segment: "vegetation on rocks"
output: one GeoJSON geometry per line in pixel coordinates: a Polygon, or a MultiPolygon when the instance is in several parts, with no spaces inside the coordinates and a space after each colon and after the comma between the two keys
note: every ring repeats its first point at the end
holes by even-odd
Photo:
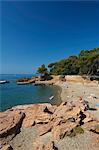
{"type": "Polygon", "coordinates": [[[37,73],[42,74],[42,75],[46,73],[47,73],[47,69],[44,64],[42,65],[38,68],[37,73]]]}
{"type": "Polygon", "coordinates": [[[47,69],[44,64],[42,65],[38,68],[37,73],[41,74],[40,79],[40,81],[51,80],[52,78],[50,74],[49,74],[47,69]]]}
{"type": "Polygon", "coordinates": [[[79,126],[76,127],[66,134],[67,136],[72,137],[76,136],[78,134],[83,134],[84,132],[84,130],[79,126]]]}
{"type": "Polygon", "coordinates": [[[83,134],[84,132],[84,130],[80,127],[82,126],[78,126],[72,129],[72,130],[65,133],[66,134],[62,134],[60,135],[60,139],[62,139],[66,136],[73,137],[79,134],[83,134]]]}
{"type": "MultiPolygon", "coordinates": [[[[10,144],[11,140],[15,137],[15,135],[21,131],[22,133],[21,129],[25,129],[25,130],[30,128],[34,130],[31,130],[36,133],[34,142],[33,143],[33,149],[36,150],[40,149],[45,150],[53,150],[58,149],[54,143],[57,140],[63,139],[66,136],[72,137],[77,135],[80,134],[84,133],[85,130],[90,131],[88,132],[93,131],[93,134],[98,135],[99,131],[98,124],[98,120],[92,119],[92,115],[88,112],[86,112],[86,105],[84,105],[84,101],[79,101],[79,100],[73,103],[67,102],[60,103],[62,104],[58,106],[49,104],[38,104],[23,106],[19,106],[11,109],[5,112],[1,112],[0,115],[0,122],[1,124],[0,129],[1,147],[4,147],[6,143],[10,144]],[[51,137],[51,141],[46,144],[44,139],[47,137],[48,139],[48,135],[52,136],[51,137]],[[82,120],[83,117],[83,127],[80,123],[82,120]],[[82,111],[83,113],[80,112],[82,111]],[[82,116],[84,115],[85,117],[82,116]]],[[[11,146],[14,148],[12,143],[11,146]]],[[[23,146],[23,145],[24,144],[20,145],[23,146]]]]}

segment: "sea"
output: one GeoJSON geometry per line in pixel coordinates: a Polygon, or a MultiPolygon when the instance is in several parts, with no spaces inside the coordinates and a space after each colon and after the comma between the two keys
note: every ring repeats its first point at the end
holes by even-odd
{"type": "Polygon", "coordinates": [[[20,78],[36,76],[32,74],[0,74],[0,80],[6,80],[10,83],[0,84],[0,111],[4,111],[11,108],[12,107],[18,105],[30,104],[45,103],[51,103],[52,105],[57,104],[58,106],[61,102],[60,94],[61,90],[58,86],[34,86],[33,84],[21,85],[17,85],[16,80],[20,78]],[[54,98],[52,100],[48,99],[52,96],[54,96],[54,98]]]}

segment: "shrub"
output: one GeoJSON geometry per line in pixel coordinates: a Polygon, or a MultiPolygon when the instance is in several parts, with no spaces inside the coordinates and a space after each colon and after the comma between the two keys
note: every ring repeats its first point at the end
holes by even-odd
{"type": "Polygon", "coordinates": [[[84,130],[79,126],[76,127],[69,132],[68,131],[66,135],[70,137],[73,137],[77,135],[78,134],[83,134],[84,132],[84,130]]]}

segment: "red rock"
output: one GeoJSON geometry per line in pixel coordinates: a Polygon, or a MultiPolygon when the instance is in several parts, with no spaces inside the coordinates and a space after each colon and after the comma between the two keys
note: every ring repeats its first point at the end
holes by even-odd
{"type": "Polygon", "coordinates": [[[39,138],[35,138],[37,139],[33,142],[33,150],[44,150],[44,145],[42,139],[38,137],[39,138]]]}
{"type": "Polygon", "coordinates": [[[45,146],[45,149],[43,150],[56,150],[57,149],[58,150],[58,148],[55,147],[54,141],[52,141],[48,142],[45,146]]]}
{"type": "Polygon", "coordinates": [[[82,126],[83,129],[88,130],[90,131],[95,129],[96,126],[99,126],[99,121],[95,120],[89,122],[87,122],[83,125],[82,126]]]}
{"type": "Polygon", "coordinates": [[[0,142],[1,146],[7,143],[12,140],[12,139],[16,134],[20,132],[20,130],[24,116],[24,113],[23,113],[18,110],[13,110],[11,111],[9,110],[5,112],[1,112],[0,115],[0,142]]]}
{"type": "Polygon", "coordinates": [[[77,124],[69,122],[68,123],[64,123],[60,125],[56,126],[52,129],[52,134],[54,139],[59,139],[64,136],[65,136],[66,133],[70,131],[77,126],[77,124]]]}
{"type": "Polygon", "coordinates": [[[13,149],[10,145],[6,145],[2,147],[1,150],[13,150],[13,149]]]}
{"type": "Polygon", "coordinates": [[[59,106],[58,106],[53,115],[53,119],[54,118],[58,117],[56,118],[63,117],[65,116],[67,112],[71,111],[73,107],[72,108],[72,104],[71,106],[68,102],[68,104],[63,103],[59,106]]]}
{"type": "Polygon", "coordinates": [[[99,134],[99,127],[98,125],[95,129],[95,133],[99,134]]]}
{"type": "Polygon", "coordinates": [[[54,113],[57,108],[57,106],[55,105],[51,106],[46,106],[44,110],[44,112],[46,112],[52,114],[54,113]]]}
{"type": "Polygon", "coordinates": [[[18,132],[20,128],[24,117],[24,113],[21,112],[17,110],[13,110],[11,111],[1,112],[0,115],[0,135],[1,139],[3,137],[5,137],[12,134],[16,134],[17,132],[17,130],[18,132]]]}
{"type": "Polygon", "coordinates": [[[95,133],[99,134],[99,124],[97,124],[93,126],[90,130],[91,131],[95,133]]]}
{"type": "MultiPolygon", "coordinates": [[[[19,130],[21,126],[21,123],[23,128],[29,128],[35,125],[35,126],[37,129],[39,138],[44,136],[41,135],[47,134],[45,133],[49,132],[53,133],[51,134],[53,139],[59,139],[63,137],[74,128],[78,125],[82,125],[82,127],[88,130],[93,130],[95,125],[97,124],[97,122],[92,120],[94,119],[92,117],[88,112],[85,111],[85,107],[86,107],[83,102],[69,103],[65,102],[58,106],[53,106],[50,104],[38,104],[22,106],[19,106],[8,111],[1,113],[0,114],[0,135],[2,138],[12,134],[13,134],[14,137],[19,130]],[[24,119],[24,115],[25,113],[25,117],[24,119]],[[84,126],[83,124],[84,122],[84,126]]],[[[36,150],[45,150],[44,148],[48,149],[49,148],[51,143],[47,145],[49,146],[47,147],[42,143],[43,142],[39,140],[37,141],[36,142],[36,147],[35,145],[36,150]]],[[[99,127],[97,130],[97,132],[99,131],[99,127]]]]}
{"type": "Polygon", "coordinates": [[[88,102],[83,100],[84,99],[80,100],[82,99],[78,100],[77,100],[73,102],[73,106],[74,104],[75,106],[80,108],[82,112],[83,110],[83,112],[89,109],[89,107],[88,102]]]}
{"type": "Polygon", "coordinates": [[[91,146],[94,150],[94,148],[97,150],[99,149],[99,135],[98,134],[94,134],[94,132],[91,139],[91,146]]]}
{"type": "Polygon", "coordinates": [[[89,122],[93,120],[93,118],[91,114],[87,112],[84,112],[84,115],[86,115],[86,118],[82,121],[85,123],[89,122]]]}
{"type": "Polygon", "coordinates": [[[40,140],[37,139],[35,143],[34,144],[34,148],[32,149],[37,150],[56,150],[57,149],[58,150],[58,148],[55,147],[54,141],[49,141],[49,142],[45,144],[40,140]]]}
{"type": "Polygon", "coordinates": [[[50,122],[50,123],[38,126],[38,133],[40,136],[45,134],[49,132],[51,132],[53,126],[53,122],[50,122]]]}
{"type": "Polygon", "coordinates": [[[49,122],[51,118],[51,116],[55,110],[57,106],[53,106],[50,104],[35,104],[30,107],[28,107],[22,111],[25,113],[25,116],[22,126],[26,128],[26,127],[30,127],[34,125],[34,121],[36,125],[37,124],[42,124],[40,123],[44,124],[49,122]],[[48,111],[45,111],[45,110],[47,106],[48,111]]]}
{"type": "Polygon", "coordinates": [[[61,124],[66,122],[66,120],[62,118],[54,118],[53,121],[53,127],[58,126],[56,125],[61,125],[61,124]]]}

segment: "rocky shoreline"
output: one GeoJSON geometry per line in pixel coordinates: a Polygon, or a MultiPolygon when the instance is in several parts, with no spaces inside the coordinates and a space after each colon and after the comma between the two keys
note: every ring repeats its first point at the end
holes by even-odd
{"type": "Polygon", "coordinates": [[[12,108],[4,112],[0,113],[0,145],[1,150],[23,150],[27,149],[34,150],[67,150],[65,149],[72,150],[89,150],[87,149],[94,150],[98,150],[99,148],[99,107],[96,107],[96,104],[99,103],[99,87],[94,85],[90,87],[86,83],[79,81],[75,83],[74,81],[70,81],[62,82],[56,79],[54,79],[55,85],[59,85],[62,89],[61,96],[63,102],[58,106],[57,105],[45,104],[38,104],[18,106],[12,108]],[[93,110],[91,109],[94,108],[93,110]]]}

